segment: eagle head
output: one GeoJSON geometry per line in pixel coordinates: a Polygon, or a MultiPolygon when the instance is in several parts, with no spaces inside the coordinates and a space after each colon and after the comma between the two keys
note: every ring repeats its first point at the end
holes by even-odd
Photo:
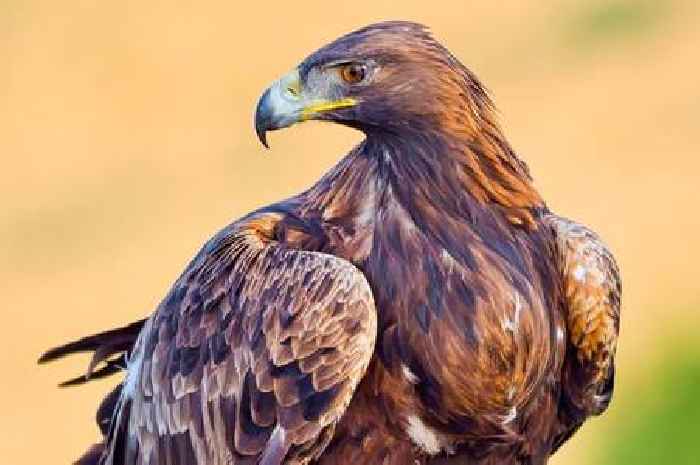
{"type": "Polygon", "coordinates": [[[264,92],[258,103],[255,116],[256,131],[262,143],[267,146],[266,131],[284,128],[296,123],[309,120],[333,121],[359,129],[368,134],[375,132],[392,132],[400,135],[404,131],[438,129],[444,131],[451,127],[461,131],[491,111],[492,105],[481,84],[449,51],[435,40],[424,25],[409,22],[393,21],[374,24],[345,35],[307,57],[299,66],[277,81],[264,92]]]}

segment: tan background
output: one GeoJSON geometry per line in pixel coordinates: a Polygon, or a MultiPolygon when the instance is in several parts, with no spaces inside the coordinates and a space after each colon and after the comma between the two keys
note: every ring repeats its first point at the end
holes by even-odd
{"type": "Polygon", "coordinates": [[[392,2],[374,1],[214,2],[72,1],[0,1],[0,287],[2,346],[0,357],[0,464],[69,463],[98,437],[92,416],[99,400],[116,378],[80,389],[58,390],[55,383],[84,369],[85,358],[39,368],[34,361],[43,348],[92,332],[131,321],[150,313],[192,255],[213,232],[248,210],[296,193],[314,181],[361,138],[352,130],[312,123],[271,135],[272,151],[264,152],[252,129],[252,110],[261,90],[312,51],[348,30],[382,19],[411,19],[426,23],[492,90],[512,142],[530,164],[538,185],[553,209],[589,224],[602,233],[617,254],[624,276],[624,299],[617,396],[608,415],[589,423],[554,460],[553,464],[596,464],[618,430],[640,414],[640,406],[662,401],[646,390],[674,358],[698,345],[700,189],[699,185],[700,37],[698,1],[416,1],[392,2]]]}

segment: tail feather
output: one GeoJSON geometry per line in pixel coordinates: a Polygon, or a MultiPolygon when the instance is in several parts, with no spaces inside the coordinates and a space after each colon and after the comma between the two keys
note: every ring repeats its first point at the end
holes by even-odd
{"type": "Polygon", "coordinates": [[[98,465],[105,449],[105,443],[97,443],[90,447],[86,453],[73,464],[75,465],[98,465]]]}
{"type": "Polygon", "coordinates": [[[113,374],[125,368],[125,361],[128,357],[139,334],[146,320],[142,319],[126,326],[85,337],[75,341],[53,348],[42,354],[38,361],[39,365],[49,362],[77,353],[94,352],[85,374],[63,382],[58,386],[65,387],[83,384],[91,379],[99,379],[113,374]],[[105,362],[103,366],[97,368],[101,362],[105,362]]]}
{"type": "MultiPolygon", "coordinates": [[[[59,386],[63,387],[83,384],[91,380],[103,378],[116,373],[126,368],[126,363],[140,332],[147,320],[143,319],[122,327],[85,337],[75,341],[53,348],[42,354],[38,361],[41,365],[76,353],[93,352],[92,358],[84,374],[63,382],[59,386]]],[[[74,465],[100,465],[106,452],[106,446],[110,429],[115,415],[118,411],[119,401],[123,383],[119,383],[105,398],[101,403],[96,414],[96,421],[104,438],[103,442],[92,445],[85,454],[74,463],[74,465]]],[[[123,430],[123,426],[116,425],[123,430]]]]}
{"type": "Polygon", "coordinates": [[[86,373],[62,382],[57,386],[62,387],[70,387],[84,384],[91,380],[101,379],[112,375],[126,368],[125,357],[118,357],[118,358],[107,360],[104,366],[101,367],[96,370],[92,370],[88,369],[86,373]]]}
{"type": "Polygon", "coordinates": [[[94,352],[104,347],[114,347],[116,351],[120,350],[124,351],[131,348],[146,320],[142,319],[126,326],[106,331],[79,339],[75,341],[53,348],[42,354],[38,361],[41,364],[56,360],[64,357],[68,355],[84,352],[94,352]]]}

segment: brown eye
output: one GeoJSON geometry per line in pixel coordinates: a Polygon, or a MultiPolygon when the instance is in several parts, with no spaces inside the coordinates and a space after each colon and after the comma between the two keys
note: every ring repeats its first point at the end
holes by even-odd
{"type": "Polygon", "coordinates": [[[366,67],[361,64],[352,63],[343,66],[340,71],[341,76],[343,80],[347,83],[352,84],[356,84],[364,80],[366,75],[366,67]]]}

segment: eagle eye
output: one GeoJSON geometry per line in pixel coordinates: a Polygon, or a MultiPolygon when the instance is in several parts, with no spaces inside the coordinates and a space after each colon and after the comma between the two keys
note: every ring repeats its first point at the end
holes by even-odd
{"type": "Polygon", "coordinates": [[[354,63],[344,64],[340,69],[340,75],[344,82],[351,84],[357,84],[363,81],[367,74],[367,68],[364,64],[354,63]]]}

